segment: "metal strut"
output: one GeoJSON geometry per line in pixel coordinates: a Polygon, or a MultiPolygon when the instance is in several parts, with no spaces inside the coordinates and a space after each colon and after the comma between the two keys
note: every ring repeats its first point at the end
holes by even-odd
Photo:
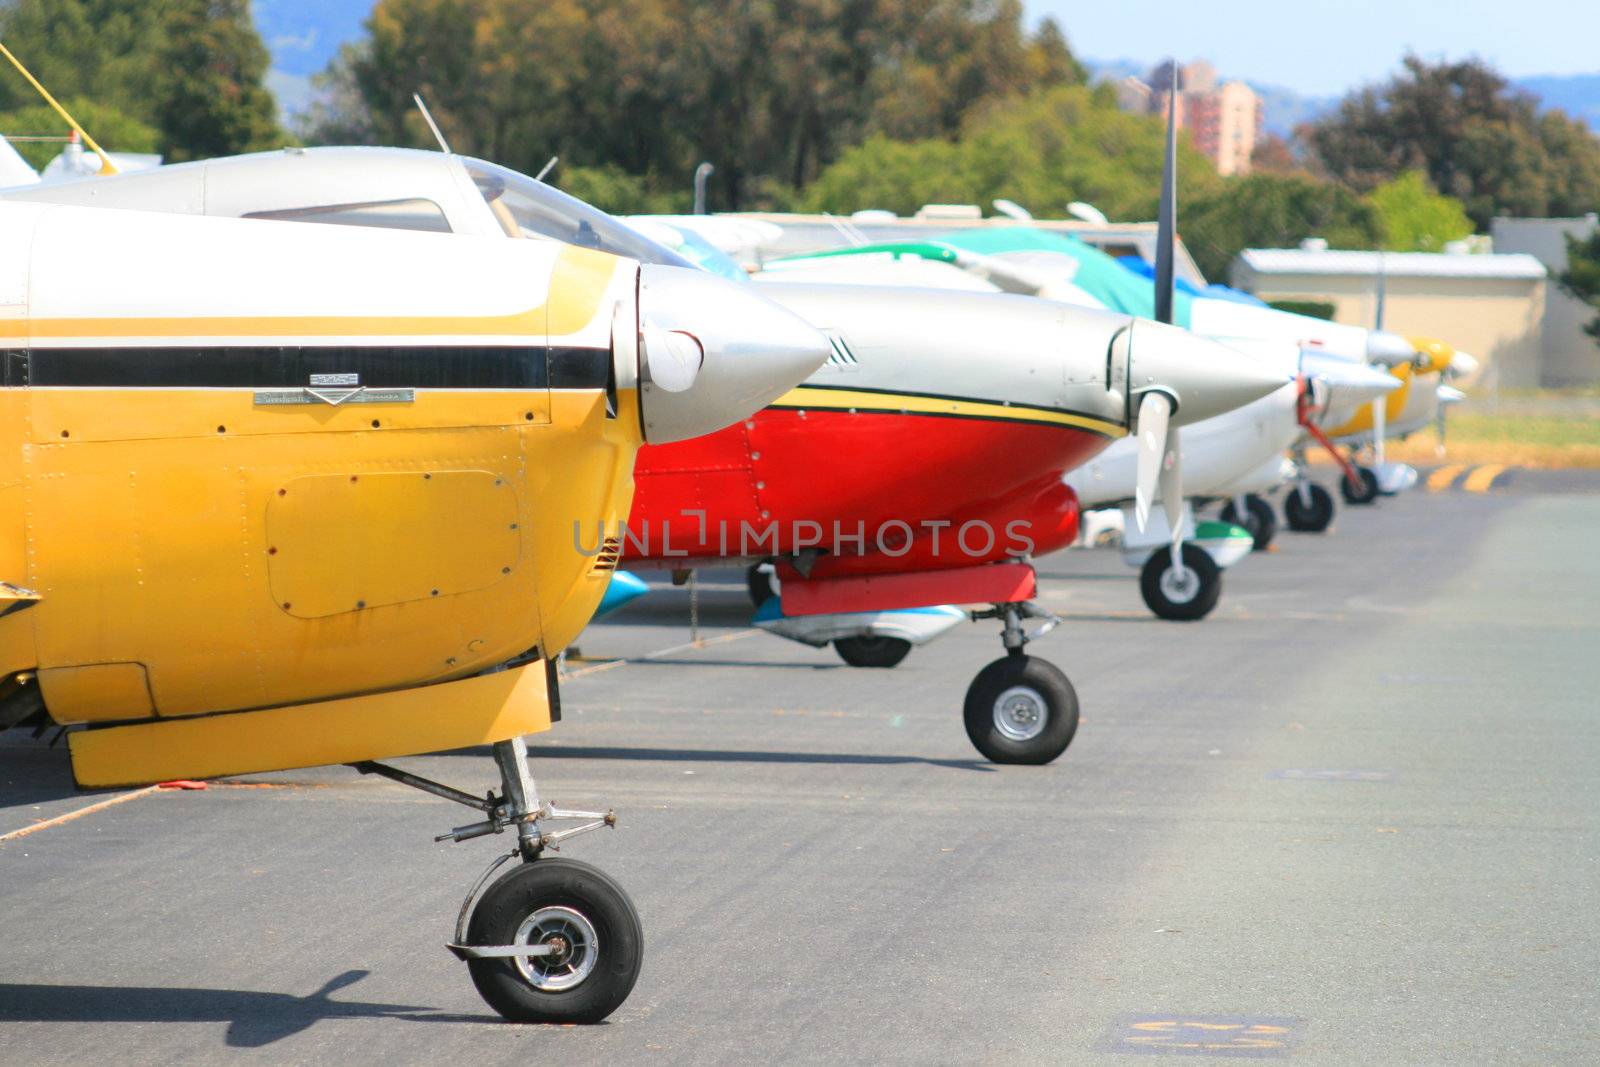
{"type": "Polygon", "coordinates": [[[1014,655],[1021,655],[1024,647],[1029,641],[1042,636],[1060,624],[1062,620],[1051,612],[1030,601],[996,604],[992,608],[972,611],[971,618],[975,621],[990,619],[1002,620],[1002,642],[1008,653],[1014,655]],[[1043,625],[1030,632],[1026,631],[1021,624],[1024,619],[1044,619],[1043,625]]]}
{"type": "Polygon", "coordinates": [[[603,812],[561,809],[541,804],[538,799],[536,784],[528,768],[526,742],[520,737],[494,743],[493,754],[502,778],[502,792],[498,796],[492,791],[480,797],[377,761],[366,761],[350,765],[363,774],[376,774],[402,784],[486,813],[487,819],[455,828],[435,837],[435,841],[464,841],[516,828],[518,839],[517,851],[525,861],[533,861],[547,846],[559,851],[558,843],[571,837],[597,829],[616,826],[616,816],[613,810],[603,812]],[[580,826],[544,833],[538,824],[541,819],[589,819],[580,826]]]}

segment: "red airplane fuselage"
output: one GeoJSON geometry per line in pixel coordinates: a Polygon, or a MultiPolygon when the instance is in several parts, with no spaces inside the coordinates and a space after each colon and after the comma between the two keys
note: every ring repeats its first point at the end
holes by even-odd
{"type": "MultiPolygon", "coordinates": [[[[1078,501],[1059,476],[1103,448],[1106,436],[1017,407],[1006,417],[906,413],[885,396],[883,410],[779,404],[722,431],[692,441],[641,448],[635,468],[636,493],[621,555],[629,564],[681,568],[714,560],[804,559],[811,583],[841,578],[951,571],[1052,551],[1072,542],[1078,531],[1078,501]]],[[[804,388],[805,403],[828,403],[827,390],[804,388]]],[[[944,601],[934,589],[928,601],[944,601]]],[[[786,580],[800,576],[784,568],[786,580]]]]}

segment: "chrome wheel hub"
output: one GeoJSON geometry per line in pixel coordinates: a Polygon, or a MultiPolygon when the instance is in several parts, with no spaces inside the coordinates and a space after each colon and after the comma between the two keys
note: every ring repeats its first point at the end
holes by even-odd
{"type": "Polygon", "coordinates": [[[566,906],[552,906],[536,910],[524,919],[513,940],[515,944],[545,945],[553,950],[549,955],[534,957],[515,957],[515,964],[524,979],[535,988],[544,992],[559,992],[571,989],[583,982],[594,970],[599,958],[599,939],[593,924],[580,912],[566,906]]]}
{"type": "Polygon", "coordinates": [[[1159,584],[1162,594],[1172,603],[1186,603],[1194,599],[1200,591],[1201,582],[1198,573],[1194,568],[1186,566],[1180,574],[1176,567],[1170,566],[1160,575],[1159,584]]]}
{"type": "Polygon", "coordinates": [[[1002,692],[996,699],[994,706],[994,720],[996,728],[1007,739],[1018,742],[1033,740],[1044,731],[1049,719],[1049,706],[1039,691],[1027,686],[1014,686],[1002,692]]]}

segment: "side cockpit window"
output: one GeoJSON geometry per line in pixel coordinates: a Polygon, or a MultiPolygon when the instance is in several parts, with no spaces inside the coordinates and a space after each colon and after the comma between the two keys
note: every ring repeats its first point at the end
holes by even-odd
{"type": "Polygon", "coordinates": [[[446,233],[453,232],[444,211],[430,199],[413,198],[376,202],[321,205],[247,213],[244,218],[329,224],[446,233]]]}

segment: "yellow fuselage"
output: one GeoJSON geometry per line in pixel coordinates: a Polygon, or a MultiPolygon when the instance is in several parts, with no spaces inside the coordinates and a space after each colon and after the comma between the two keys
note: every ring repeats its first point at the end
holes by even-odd
{"type": "Polygon", "coordinates": [[[421,392],[412,404],[358,404],[310,409],[254,407],[247,391],[0,389],[0,570],[42,597],[35,607],[0,619],[0,676],[33,667],[54,720],[69,723],[180,716],[303,702],[464,677],[538,646],[547,656],[567,646],[590,618],[610,576],[574,545],[574,524],[592,533],[601,517],[611,529],[628,513],[637,422],[630,390],[618,418],[607,418],[603,391],[553,391],[547,394],[421,392]]]}
{"type": "MultiPolygon", "coordinates": [[[[1418,395],[1418,390],[1432,390],[1438,386],[1441,375],[1450,365],[1456,349],[1441,341],[1425,338],[1413,337],[1408,339],[1421,356],[1417,362],[1400,364],[1390,369],[1390,373],[1401,382],[1401,387],[1388,394],[1384,402],[1386,425],[1403,424],[1408,417],[1427,410],[1428,399],[1418,395]]],[[[1325,431],[1334,439],[1370,434],[1374,431],[1373,405],[1364,403],[1353,417],[1343,424],[1325,431]]]]}
{"type": "MultiPolygon", "coordinates": [[[[79,782],[98,785],[347,762],[501,740],[550,726],[547,662],[578,635],[604,594],[614,557],[580,549],[574,531],[616,527],[629,513],[633,458],[641,440],[636,391],[609,379],[613,320],[631,312],[637,265],[595,252],[512,248],[532,241],[460,246],[462,265],[421,289],[421,299],[474,308],[497,298],[522,303],[512,314],[154,316],[53,317],[39,312],[56,274],[34,262],[32,314],[5,314],[4,272],[0,272],[0,580],[37,594],[32,605],[0,616],[0,684],[35,683],[54,722],[90,725],[69,738],[79,782]],[[419,387],[362,391],[350,375],[306,374],[328,366],[396,379],[415,374],[419,387]],[[505,297],[462,272],[488,263],[505,297]]],[[[329,228],[181,219],[172,229],[230,225],[238,240],[273,239],[262,258],[318,240],[384,254],[411,251],[414,235],[322,236],[329,228]]],[[[383,265],[378,255],[372,303],[429,268],[424,259],[383,265]]],[[[150,297],[111,292],[110,305],[181,300],[153,283],[150,297]]],[[[285,285],[286,299],[329,303],[321,289],[285,285]]],[[[212,300],[259,307],[273,299],[270,291],[212,300]]],[[[435,258],[455,254],[456,240],[415,246],[435,258]]],[[[205,271],[205,262],[174,255],[172,271],[205,271]]],[[[156,217],[109,214],[141,229],[156,217]]],[[[70,284],[55,304],[81,299],[70,284]]]]}

